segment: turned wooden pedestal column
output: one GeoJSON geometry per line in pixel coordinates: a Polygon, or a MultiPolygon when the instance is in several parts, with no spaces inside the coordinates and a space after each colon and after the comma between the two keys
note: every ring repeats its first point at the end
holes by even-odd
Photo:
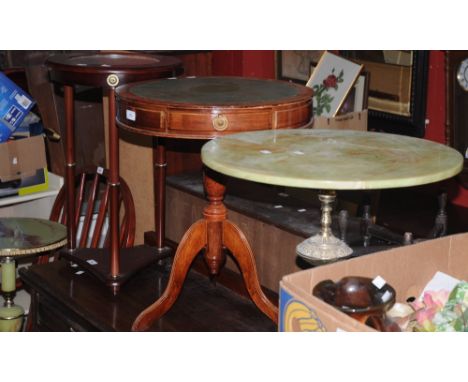
{"type": "Polygon", "coordinates": [[[252,300],[263,313],[276,323],[278,319],[278,308],[265,296],[259,283],[254,256],[245,236],[238,227],[227,219],[227,211],[223,201],[226,189],[221,176],[205,169],[204,179],[204,185],[209,203],[204,210],[202,219],[194,223],[185,234],[180,242],[174,258],[172,271],[165,292],[158,300],[143,311],[137,318],[132,326],[132,330],[146,330],[157,319],[163,315],[172,307],[180,293],[192,262],[201,250],[204,249],[204,259],[212,276],[217,276],[225,262],[225,251],[228,250],[238,264],[248,292],[252,300]]]}

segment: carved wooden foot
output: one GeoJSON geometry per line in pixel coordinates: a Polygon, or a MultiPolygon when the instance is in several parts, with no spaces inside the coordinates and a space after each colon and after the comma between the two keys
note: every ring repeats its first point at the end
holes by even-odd
{"type": "Polygon", "coordinates": [[[231,252],[233,256],[237,261],[247,289],[251,298],[258,308],[275,323],[278,324],[278,309],[265,295],[262,290],[259,282],[253,253],[249,244],[245,236],[242,232],[236,225],[229,221],[225,221],[223,227],[223,232],[224,244],[231,252]]]}
{"type": "MultiPolygon", "coordinates": [[[[186,233],[182,239],[175,255],[171,274],[166,288],[163,294],[158,300],[143,311],[139,315],[133,323],[132,330],[137,331],[147,330],[153,322],[165,314],[172,306],[176,301],[180,293],[191,264],[202,248],[206,245],[207,229],[207,224],[205,220],[198,220],[186,233]]],[[[259,283],[253,254],[245,236],[236,225],[226,220],[223,224],[223,233],[224,243],[238,263],[247,289],[251,298],[258,308],[274,322],[278,323],[278,309],[264,294],[259,283]]]]}
{"type": "Polygon", "coordinates": [[[140,331],[147,330],[154,321],[158,319],[170,309],[177,299],[179,295],[191,264],[197,255],[206,243],[206,224],[205,220],[199,220],[190,227],[183,237],[179,245],[175,255],[169,280],[166,288],[162,296],[138,315],[132,326],[132,331],[140,331]]]}

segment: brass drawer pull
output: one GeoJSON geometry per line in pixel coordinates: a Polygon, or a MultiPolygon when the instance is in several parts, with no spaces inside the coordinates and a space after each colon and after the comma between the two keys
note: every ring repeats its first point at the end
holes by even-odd
{"type": "Polygon", "coordinates": [[[229,124],[227,117],[223,115],[217,115],[217,116],[213,118],[212,122],[213,126],[214,129],[218,131],[223,131],[227,129],[229,124]]]}

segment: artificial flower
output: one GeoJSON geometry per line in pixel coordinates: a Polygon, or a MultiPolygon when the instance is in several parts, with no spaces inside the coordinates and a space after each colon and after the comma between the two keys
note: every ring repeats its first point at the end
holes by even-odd
{"type": "Polygon", "coordinates": [[[448,300],[450,292],[446,290],[440,290],[438,291],[428,291],[424,292],[422,300],[417,300],[412,303],[411,304],[414,310],[415,310],[414,317],[416,321],[415,329],[422,331],[436,331],[436,326],[433,321],[434,317],[441,311],[448,300]]]}

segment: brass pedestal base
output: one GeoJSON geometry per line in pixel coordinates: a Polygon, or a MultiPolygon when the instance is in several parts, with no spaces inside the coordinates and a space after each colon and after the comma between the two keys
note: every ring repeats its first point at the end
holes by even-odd
{"type": "Polygon", "coordinates": [[[332,203],[336,200],[336,195],[334,191],[321,191],[319,195],[319,199],[321,203],[322,216],[321,221],[322,225],[320,233],[309,238],[300,243],[296,248],[297,255],[313,265],[318,265],[336,261],[347,257],[352,254],[352,250],[346,243],[334,236],[331,230],[331,220],[332,203]]]}

